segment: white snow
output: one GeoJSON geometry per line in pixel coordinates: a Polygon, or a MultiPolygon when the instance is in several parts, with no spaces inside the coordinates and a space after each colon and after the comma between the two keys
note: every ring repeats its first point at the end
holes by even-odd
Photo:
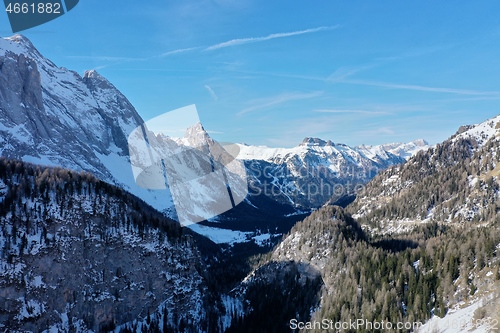
{"type": "Polygon", "coordinates": [[[387,152],[406,159],[416,154],[419,151],[430,147],[426,141],[420,139],[409,143],[393,143],[373,146],[367,145],[362,145],[352,148],[343,144],[331,145],[306,145],[302,144],[292,148],[272,148],[265,146],[255,146],[243,144],[238,144],[240,151],[237,158],[243,160],[262,160],[271,162],[285,159],[291,156],[302,156],[309,151],[314,151],[320,155],[331,157],[350,157],[355,160],[359,160],[361,154],[370,160],[376,160],[377,156],[386,159],[388,158],[387,152]]]}
{"type": "Polygon", "coordinates": [[[468,176],[469,181],[469,185],[474,188],[479,180],[479,178],[478,177],[468,176]]]}
{"type": "Polygon", "coordinates": [[[451,141],[455,142],[461,138],[471,138],[475,139],[480,146],[487,142],[489,139],[493,138],[497,135],[498,131],[497,125],[500,121],[500,115],[499,115],[479,124],[474,125],[473,127],[458,135],[451,141]]]}
{"type": "Polygon", "coordinates": [[[46,156],[43,156],[43,155],[39,157],[29,156],[26,155],[22,157],[22,160],[26,162],[35,164],[40,165],[53,167],[57,167],[59,165],[55,163],[46,156]]]}
{"type": "Polygon", "coordinates": [[[307,150],[308,147],[304,146],[299,146],[292,148],[272,148],[265,146],[255,146],[240,144],[238,144],[240,151],[237,158],[243,160],[259,160],[272,161],[277,158],[282,158],[288,155],[297,155],[304,154],[307,150]]]}
{"type": "Polygon", "coordinates": [[[261,246],[265,246],[269,241],[271,237],[271,234],[267,233],[266,234],[262,234],[257,236],[254,236],[253,238],[257,244],[261,246]]]}
{"type": "Polygon", "coordinates": [[[134,178],[128,157],[119,155],[116,153],[119,149],[113,144],[110,148],[111,153],[108,155],[100,154],[96,152],[96,155],[115,180],[120,184],[122,188],[137,196],[158,210],[164,212],[173,206],[172,197],[168,189],[164,190],[150,190],[139,187],[136,183],[134,178]]]}
{"type": "Polygon", "coordinates": [[[223,331],[227,329],[231,325],[232,317],[242,316],[245,314],[244,310],[244,306],[241,300],[237,298],[222,294],[221,299],[225,309],[226,313],[221,316],[222,328],[223,331]]]}
{"type": "Polygon", "coordinates": [[[0,38],[0,56],[3,56],[9,51],[17,54],[22,52],[25,49],[19,43],[15,42],[20,36],[18,35],[16,35],[11,37],[5,38],[0,38]]]}
{"type": "Polygon", "coordinates": [[[21,307],[18,313],[15,317],[16,319],[20,321],[31,318],[36,318],[40,316],[44,311],[45,313],[45,305],[41,303],[36,300],[26,300],[22,297],[17,300],[21,302],[21,307]]]}
{"type": "Polygon", "coordinates": [[[219,244],[223,243],[228,244],[240,243],[248,241],[252,233],[218,228],[205,226],[198,224],[193,224],[186,226],[196,232],[207,237],[214,242],[219,244]]]}
{"type": "MultiPolygon", "coordinates": [[[[435,316],[431,319],[416,332],[421,333],[460,333],[464,332],[485,333],[489,331],[487,325],[474,325],[477,324],[481,324],[481,321],[474,319],[474,313],[478,308],[482,306],[482,302],[479,301],[456,311],[451,310],[442,318],[435,316]]],[[[498,323],[497,328],[498,330],[498,323]]]]}
{"type": "Polygon", "coordinates": [[[8,191],[8,187],[6,185],[3,181],[3,180],[0,179],[0,202],[2,202],[5,195],[8,191]]]}
{"type": "Polygon", "coordinates": [[[45,286],[45,284],[42,279],[42,276],[35,276],[31,282],[31,286],[35,288],[39,288],[45,286]]]}

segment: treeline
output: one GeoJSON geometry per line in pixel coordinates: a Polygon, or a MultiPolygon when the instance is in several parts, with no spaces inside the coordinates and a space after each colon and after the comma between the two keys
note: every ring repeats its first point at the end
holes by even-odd
{"type": "Polygon", "coordinates": [[[136,230],[139,235],[143,235],[151,228],[164,230],[161,234],[170,239],[177,239],[183,234],[183,230],[178,223],[163,216],[140,199],[117,187],[99,180],[87,172],[76,172],[65,169],[38,166],[15,160],[8,160],[2,157],[0,161],[0,218],[3,218],[2,233],[5,239],[10,240],[15,244],[19,238],[23,244],[27,236],[43,233],[40,242],[48,242],[52,240],[47,236],[53,218],[68,219],[75,218],[83,223],[93,216],[100,216],[102,228],[85,231],[90,233],[97,232],[102,240],[110,235],[107,230],[118,229],[121,225],[128,230],[136,230]],[[12,224],[9,229],[6,224],[7,220],[12,224]],[[20,234],[21,225],[25,232],[20,234]]]}

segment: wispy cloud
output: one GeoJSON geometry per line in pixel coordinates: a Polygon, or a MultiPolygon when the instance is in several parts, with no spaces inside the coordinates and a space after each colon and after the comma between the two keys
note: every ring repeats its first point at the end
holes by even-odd
{"type": "Polygon", "coordinates": [[[326,81],[325,77],[314,76],[306,75],[281,73],[269,72],[254,71],[244,70],[237,70],[235,71],[244,74],[249,74],[255,76],[255,75],[260,77],[264,76],[268,76],[284,78],[299,79],[304,80],[319,81],[324,82],[326,81]]]}
{"type": "Polygon", "coordinates": [[[246,108],[237,113],[238,117],[249,112],[270,107],[290,101],[297,100],[314,98],[320,96],[324,92],[318,91],[314,92],[308,93],[286,93],[282,94],[269,98],[262,99],[256,100],[254,105],[246,108]]]}
{"type": "Polygon", "coordinates": [[[316,109],[318,110],[314,110],[314,112],[325,113],[335,113],[354,114],[375,115],[387,115],[391,114],[389,112],[381,111],[371,111],[367,110],[351,109],[316,109]]]}
{"type": "Polygon", "coordinates": [[[361,64],[357,66],[351,67],[340,67],[325,80],[330,81],[341,81],[361,72],[386,65],[394,62],[406,59],[411,58],[419,57],[427,55],[440,51],[449,49],[455,46],[454,44],[446,44],[444,45],[437,45],[418,48],[412,50],[408,50],[404,52],[397,54],[388,56],[376,58],[369,62],[365,64],[361,64]]]}
{"type": "Polygon", "coordinates": [[[204,86],[210,94],[215,101],[219,100],[218,99],[218,97],[211,87],[208,85],[204,85],[204,86]]]}
{"type": "Polygon", "coordinates": [[[191,48],[186,48],[178,49],[166,52],[159,55],[158,57],[166,57],[168,56],[177,54],[181,53],[185,53],[187,52],[196,50],[200,48],[201,47],[189,47],[191,48]]]}
{"type": "Polygon", "coordinates": [[[86,60],[104,63],[107,63],[93,68],[95,69],[101,69],[106,68],[111,66],[125,63],[134,62],[146,61],[160,58],[164,58],[173,55],[192,51],[202,48],[200,47],[192,47],[188,48],[178,49],[170,51],[154,56],[132,58],[134,57],[127,57],[105,56],[68,56],[68,58],[86,60]]]}
{"type": "Polygon", "coordinates": [[[250,43],[260,42],[278,38],[282,38],[305,34],[308,34],[323,31],[333,30],[338,28],[338,24],[337,26],[325,26],[314,28],[290,32],[274,33],[267,36],[235,39],[205,47],[206,46],[198,46],[186,48],[182,48],[162,53],[158,55],[140,58],[105,56],[69,56],[69,58],[87,60],[102,62],[109,62],[110,64],[101,65],[95,68],[105,68],[114,65],[121,64],[125,62],[146,61],[158,58],[162,58],[178,54],[190,52],[199,50],[210,51],[228,47],[250,43]]]}
{"type": "Polygon", "coordinates": [[[107,61],[114,62],[118,61],[120,62],[137,61],[144,60],[144,58],[121,57],[109,56],[68,56],[68,58],[73,59],[85,60],[96,61],[102,61],[100,62],[107,61]]]}
{"type": "Polygon", "coordinates": [[[375,63],[371,64],[363,65],[356,67],[341,67],[338,69],[333,73],[325,80],[329,81],[335,81],[337,82],[346,79],[351,76],[363,71],[378,67],[379,65],[378,63],[375,63]]]}
{"type": "Polygon", "coordinates": [[[283,38],[288,37],[305,34],[313,33],[323,31],[338,29],[338,25],[335,26],[326,26],[308,29],[290,32],[279,33],[275,33],[262,37],[258,37],[244,38],[234,39],[224,42],[212,45],[206,48],[205,47],[205,51],[211,51],[223,48],[250,43],[260,42],[278,38],[283,38]]]}
{"type": "Polygon", "coordinates": [[[342,83],[346,83],[351,84],[372,86],[388,88],[397,89],[432,92],[445,93],[464,95],[493,96],[500,96],[500,91],[485,91],[475,90],[461,89],[438,87],[433,87],[417,85],[403,84],[376,81],[362,80],[357,80],[351,79],[349,80],[342,80],[338,82],[342,83]]]}

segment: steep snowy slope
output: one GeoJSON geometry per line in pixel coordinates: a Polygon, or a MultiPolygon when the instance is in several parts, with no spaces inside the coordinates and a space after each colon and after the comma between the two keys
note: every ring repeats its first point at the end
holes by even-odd
{"type": "Polygon", "coordinates": [[[127,137],[134,128],[142,125],[143,121],[129,101],[107,80],[94,71],[87,71],[83,77],[65,68],[60,68],[40,54],[27,38],[18,35],[8,38],[0,38],[0,155],[40,164],[64,167],[75,170],[84,170],[92,173],[103,180],[121,187],[137,195],[159,210],[168,211],[172,205],[168,190],[152,192],[141,188],[135,184],[129,162],[127,141],[127,137]]]}
{"type": "Polygon", "coordinates": [[[463,126],[459,129],[457,133],[451,138],[454,143],[460,139],[472,139],[476,141],[479,146],[481,146],[489,140],[498,137],[500,126],[500,115],[499,115],[481,123],[473,125],[463,126]]]}

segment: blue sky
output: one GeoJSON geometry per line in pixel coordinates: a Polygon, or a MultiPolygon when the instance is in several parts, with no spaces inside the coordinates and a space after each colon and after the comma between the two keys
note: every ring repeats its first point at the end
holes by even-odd
{"type": "MultiPolygon", "coordinates": [[[[460,125],[481,122],[500,113],[500,1],[461,1],[447,2],[425,1],[277,1],[224,0],[143,1],[131,0],[112,1],[82,0],[71,12],[51,22],[23,32],[43,54],[57,64],[83,73],[86,69],[96,69],[127,96],[145,120],[190,104],[196,103],[202,124],[219,141],[289,147],[296,145],[307,135],[352,145],[405,141],[423,138],[435,144],[452,135],[460,125]]],[[[4,12],[0,18],[0,35],[12,35],[4,12]]]]}

